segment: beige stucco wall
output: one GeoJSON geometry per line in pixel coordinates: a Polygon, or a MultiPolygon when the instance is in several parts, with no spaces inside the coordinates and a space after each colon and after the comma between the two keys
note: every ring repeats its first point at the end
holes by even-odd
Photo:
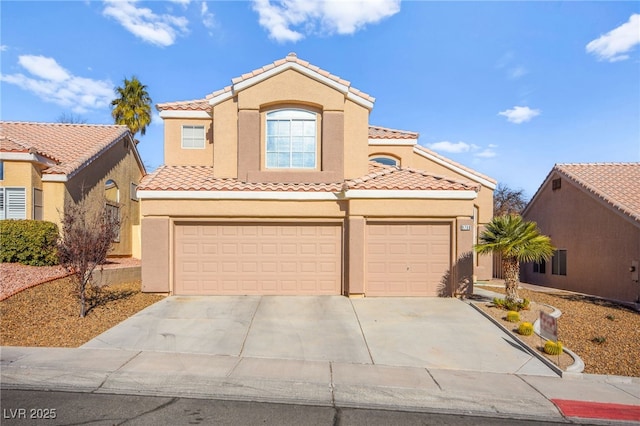
{"type": "MultiPolygon", "coordinates": [[[[212,119],[170,118],[164,118],[164,163],[167,165],[196,165],[213,166],[214,151],[212,142],[213,140],[212,119]],[[182,125],[195,126],[204,126],[205,130],[205,145],[203,149],[186,148],[182,148],[182,125]]],[[[233,122],[226,125],[232,126],[236,123],[233,122]]]]}
{"type": "Polygon", "coordinates": [[[534,201],[525,212],[524,219],[536,221],[542,234],[550,236],[554,247],[567,250],[567,276],[553,275],[551,262],[547,262],[545,274],[534,273],[532,264],[522,264],[521,279],[525,282],[574,291],[630,302],[636,302],[640,296],[640,285],[633,280],[630,270],[631,262],[640,260],[640,224],[625,217],[562,177],[560,190],[552,191],[550,181],[560,176],[551,176],[534,201]]]}
{"type": "Polygon", "coordinates": [[[261,109],[268,105],[291,102],[307,104],[313,106],[320,107],[324,110],[344,111],[344,94],[324,84],[302,74],[292,69],[289,69],[259,83],[238,92],[237,101],[238,110],[247,109],[261,109]]]}
{"type": "MultiPolygon", "coordinates": [[[[120,235],[120,241],[114,244],[110,256],[133,256],[133,225],[140,225],[140,202],[132,200],[131,183],[139,184],[143,173],[136,159],[133,149],[126,138],[120,141],[64,184],[65,190],[64,200],[77,202],[86,194],[92,199],[101,201],[105,194],[105,183],[110,179],[115,182],[119,190],[119,201],[121,218],[120,235]]],[[[59,223],[61,208],[59,199],[54,198],[47,202],[47,219],[59,223]]],[[[45,182],[48,188],[52,188],[54,193],[60,194],[59,182],[45,182]]],[[[45,193],[45,199],[49,198],[45,193]]]]}
{"type": "Polygon", "coordinates": [[[344,153],[344,175],[345,179],[357,178],[368,174],[368,141],[369,111],[365,108],[347,99],[345,103],[344,131],[345,135],[344,153]]]}
{"type": "Polygon", "coordinates": [[[222,178],[238,178],[238,112],[236,98],[231,98],[213,107],[213,156],[214,176],[222,178]]]}

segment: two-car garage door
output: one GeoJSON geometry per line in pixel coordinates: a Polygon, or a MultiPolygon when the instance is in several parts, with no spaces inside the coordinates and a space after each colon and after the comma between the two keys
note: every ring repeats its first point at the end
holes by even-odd
{"type": "MultiPolygon", "coordinates": [[[[175,226],[174,294],[187,295],[235,295],[250,294],[273,295],[337,295],[342,293],[342,270],[343,266],[342,229],[341,224],[311,223],[302,224],[264,223],[184,223],[175,226]]],[[[365,262],[364,292],[366,296],[439,296],[450,269],[451,237],[451,225],[439,223],[391,223],[367,223],[364,242],[365,262]]]]}
{"type": "Polygon", "coordinates": [[[178,224],[175,228],[175,282],[174,293],[183,295],[230,294],[295,295],[311,294],[318,295],[332,295],[341,294],[342,256],[342,227],[338,224],[320,224],[244,223],[240,224],[222,223],[197,223],[193,224],[178,224]]]}

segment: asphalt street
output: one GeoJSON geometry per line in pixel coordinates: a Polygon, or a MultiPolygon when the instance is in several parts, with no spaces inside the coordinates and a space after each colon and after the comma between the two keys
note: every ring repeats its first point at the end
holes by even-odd
{"type": "Polygon", "coordinates": [[[364,425],[369,426],[410,425],[449,425],[474,426],[493,425],[500,426],[567,425],[563,422],[545,422],[508,418],[467,416],[456,414],[350,408],[218,400],[142,396],[43,391],[3,390],[0,397],[2,415],[0,423],[4,426],[37,425],[91,425],[102,426],[125,425],[291,425],[364,425]]]}

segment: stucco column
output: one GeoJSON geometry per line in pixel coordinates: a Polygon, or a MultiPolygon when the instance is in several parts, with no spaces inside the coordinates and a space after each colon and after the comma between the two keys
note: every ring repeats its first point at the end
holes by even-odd
{"type": "Polygon", "coordinates": [[[144,218],[141,222],[142,246],[141,275],[142,273],[142,291],[147,292],[153,292],[168,293],[170,290],[170,238],[169,229],[170,223],[168,218],[144,218]]]}
{"type": "Polygon", "coordinates": [[[322,170],[336,173],[335,177],[331,176],[336,180],[342,180],[344,177],[344,111],[324,111],[322,118],[322,133],[321,137],[322,143],[322,170]]]}
{"type": "Polygon", "coordinates": [[[351,296],[354,295],[363,295],[365,291],[364,289],[365,275],[365,232],[366,222],[363,216],[350,216],[347,220],[346,234],[347,248],[347,256],[345,269],[346,273],[345,281],[346,285],[346,294],[351,296]]]}
{"type": "Polygon", "coordinates": [[[473,290],[474,259],[473,252],[473,231],[474,223],[473,219],[465,217],[458,217],[456,221],[456,228],[455,232],[456,238],[456,252],[454,268],[453,294],[472,294],[473,290]]]}
{"type": "Polygon", "coordinates": [[[260,170],[260,153],[261,149],[260,136],[260,115],[258,110],[240,110],[238,113],[238,179],[248,181],[248,172],[260,170]]]}

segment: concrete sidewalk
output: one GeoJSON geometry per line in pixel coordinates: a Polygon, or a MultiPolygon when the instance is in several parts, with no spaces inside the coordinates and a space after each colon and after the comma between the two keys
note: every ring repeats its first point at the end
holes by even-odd
{"type": "Polygon", "coordinates": [[[328,361],[309,361],[178,353],[95,349],[1,347],[1,384],[3,389],[39,389],[81,392],[148,395],[286,403],[341,407],[357,407],[492,416],[522,419],[587,422],[624,420],[640,422],[640,379],[576,374],[557,377],[364,364],[328,361]],[[577,412],[565,408],[576,406],[576,400],[582,408],[575,419],[570,417],[577,412]],[[558,407],[569,413],[568,417],[558,407]]]}

